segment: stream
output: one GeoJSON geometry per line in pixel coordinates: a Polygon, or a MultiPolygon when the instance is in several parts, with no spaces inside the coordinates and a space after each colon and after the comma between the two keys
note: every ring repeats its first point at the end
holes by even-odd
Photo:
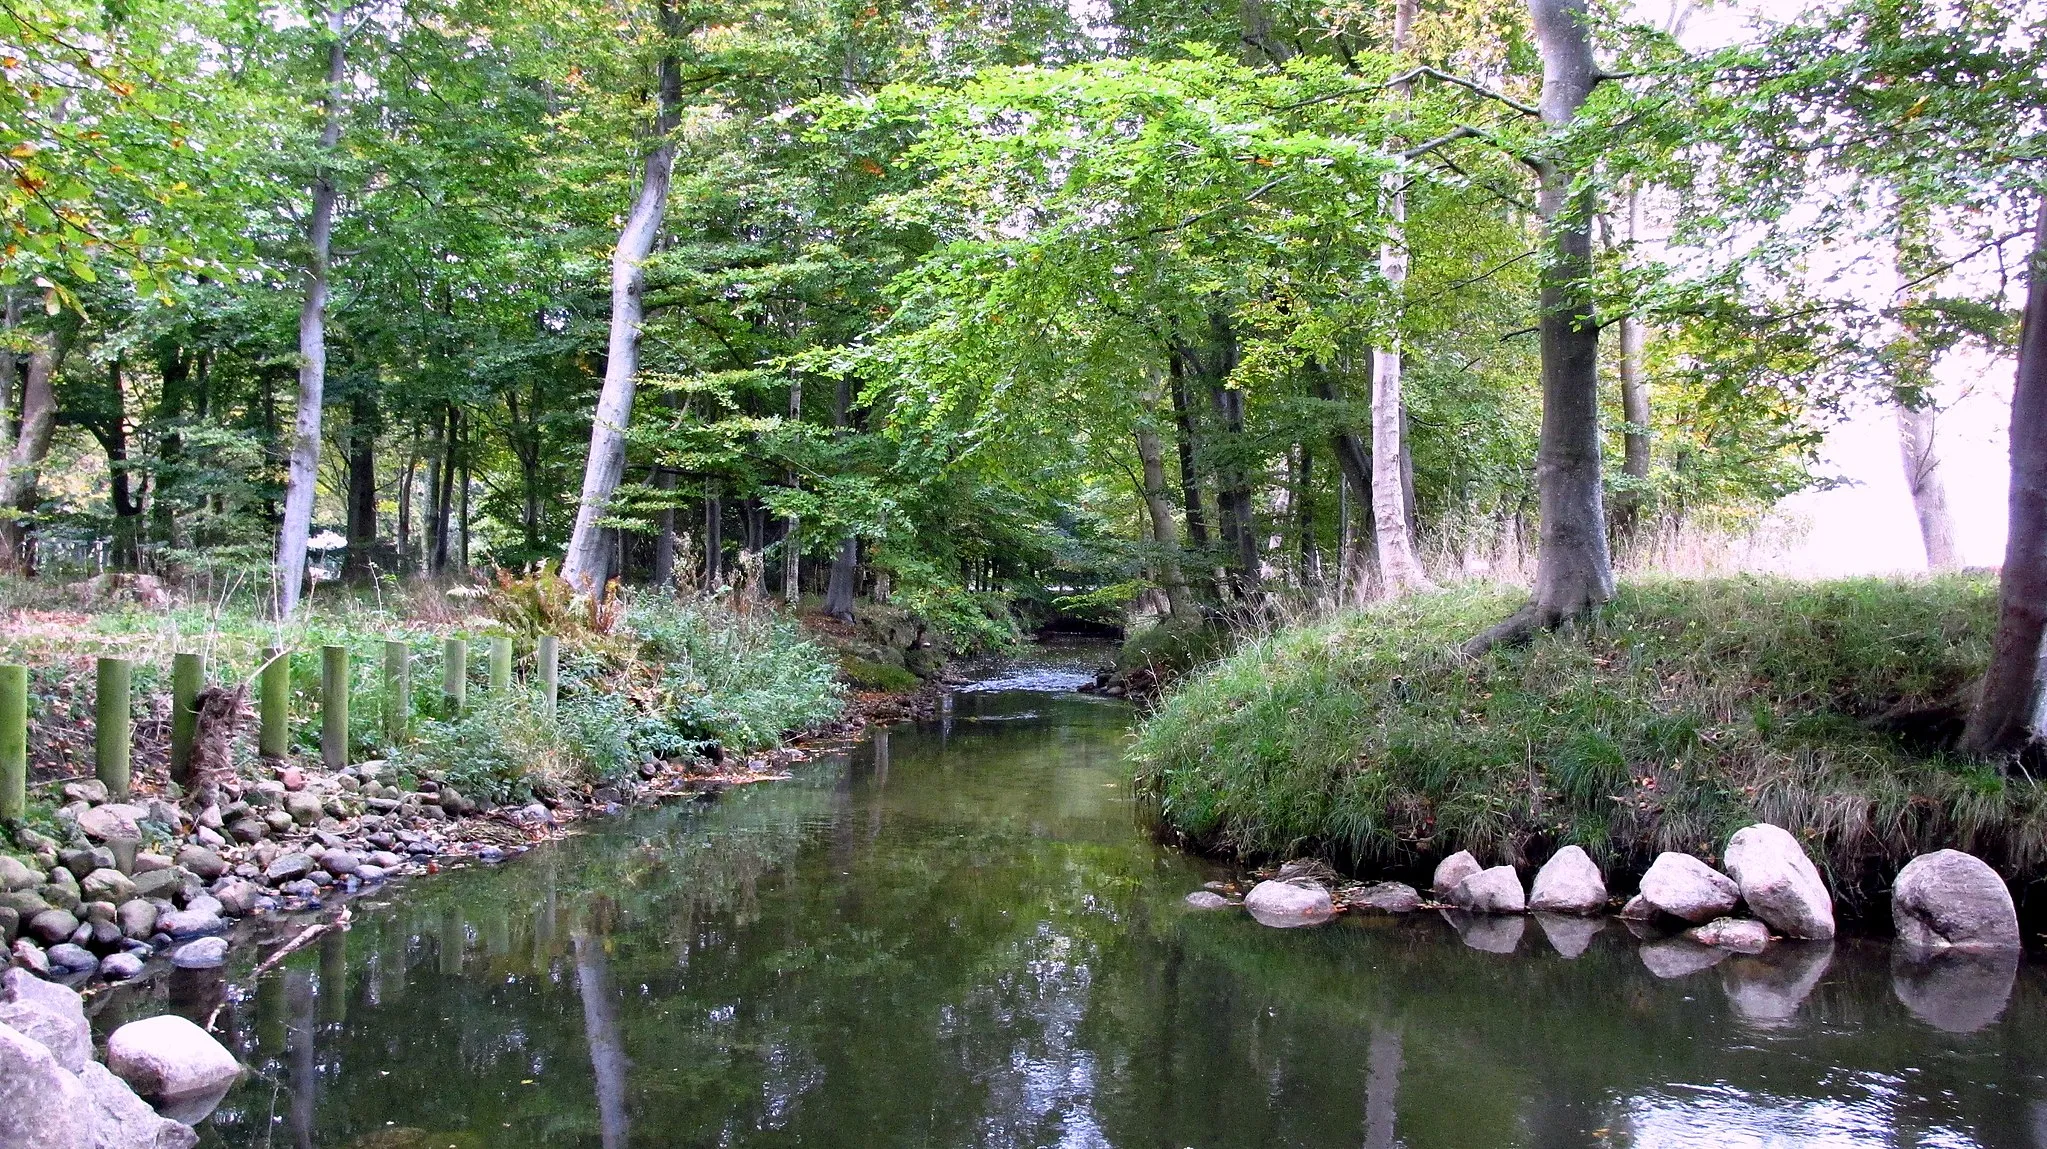
{"type": "Polygon", "coordinates": [[[940,721],[879,731],[851,750],[798,766],[792,779],[611,819],[497,867],[451,870],[354,901],[354,928],[328,936],[250,984],[257,953],[238,951],[226,970],[184,971],[105,1001],[97,1029],[168,1009],[216,1026],[250,1071],[201,1127],[202,1146],[380,1149],[671,1146],[1311,1147],[1684,1146],[2047,1146],[2047,989],[2035,968],[1972,962],[1897,968],[1881,938],[1789,946],[1700,968],[1696,954],[1640,944],[1621,927],[1516,918],[1457,929],[1440,914],[1344,918],[1318,929],[1270,930],[1238,911],[1191,911],[1183,897],[1227,870],[1161,847],[1143,832],[1122,761],[1132,710],[1072,691],[1083,656],[1010,666],[952,697],[940,721]]]}

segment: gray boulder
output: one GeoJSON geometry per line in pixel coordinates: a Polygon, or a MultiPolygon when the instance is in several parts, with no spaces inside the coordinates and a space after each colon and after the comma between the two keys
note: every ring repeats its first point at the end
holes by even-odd
{"type": "Polygon", "coordinates": [[[114,868],[101,868],[92,871],[81,880],[81,894],[87,901],[104,901],[118,903],[135,896],[137,892],[136,882],[127,875],[114,868]]]}
{"type": "Polygon", "coordinates": [[[1218,909],[1227,908],[1231,904],[1225,897],[1212,891],[1200,890],[1187,895],[1184,901],[1189,907],[1197,909],[1218,909]]]}
{"type": "Polygon", "coordinates": [[[55,944],[66,940],[78,929],[79,919],[67,910],[52,908],[35,915],[29,922],[25,933],[47,944],[55,944]]]}
{"type": "Polygon", "coordinates": [[[92,1104],[79,1077],[64,1068],[44,1045],[0,1023],[0,1145],[12,1149],[94,1149],[92,1104]]]}
{"type": "Polygon", "coordinates": [[[1763,952],[1771,944],[1767,927],[1761,921],[1728,917],[1718,919],[1686,931],[1685,936],[1703,945],[1713,946],[1736,953],[1755,954],[1763,952]]]}
{"type": "Polygon", "coordinates": [[[147,816],[147,811],[140,807],[124,804],[109,804],[94,807],[78,816],[78,826],[88,837],[97,841],[138,841],[141,835],[138,822],[147,816]]]}
{"type": "Polygon", "coordinates": [[[1432,892],[1438,900],[1448,900],[1457,886],[1467,878],[1481,872],[1484,868],[1470,852],[1461,850],[1446,858],[1436,867],[1432,879],[1432,892]]]}
{"type": "Polygon", "coordinates": [[[99,958],[81,945],[69,942],[65,942],[49,947],[47,954],[52,966],[69,973],[81,973],[96,970],[99,958]]]}
{"type": "Polygon", "coordinates": [[[1245,899],[1244,906],[1260,924],[1280,928],[1289,928],[1322,924],[1334,916],[1334,904],[1329,891],[1319,886],[1276,881],[1264,881],[1257,884],[1245,899]]]}
{"type": "Polygon", "coordinates": [[[1567,845],[1552,855],[1535,877],[1528,902],[1529,910],[1565,914],[1593,914],[1605,909],[1608,895],[1600,871],[1583,849],[1576,845],[1567,845]]]}
{"type": "Polygon", "coordinates": [[[160,913],[158,907],[152,902],[138,898],[122,903],[117,910],[117,921],[124,936],[136,940],[145,940],[155,934],[160,913]]]}
{"type": "Polygon", "coordinates": [[[1820,874],[1796,838],[1785,829],[1760,822],[1737,831],[1729,841],[1722,860],[1749,910],[1782,937],[1805,940],[1825,940],[1834,937],[1836,929],[1831,898],[1820,874]]]}
{"type": "Polygon", "coordinates": [[[199,846],[185,846],[177,855],[177,865],[209,882],[217,879],[227,872],[227,864],[215,851],[199,846]]]}
{"type": "Polygon", "coordinates": [[[264,895],[264,889],[245,879],[233,877],[221,885],[214,894],[224,913],[236,916],[247,915],[264,895]]]}
{"type": "Polygon", "coordinates": [[[206,969],[218,967],[225,963],[229,947],[226,939],[219,937],[205,937],[180,945],[172,954],[172,964],[179,969],[206,969]]]}
{"type": "Polygon", "coordinates": [[[93,1144],[96,1149],[190,1149],[197,1144],[196,1131],[181,1123],[161,1116],[125,1083],[99,1063],[87,1063],[77,1077],[89,1099],[93,1123],[93,1144]]]}
{"type": "Polygon", "coordinates": [[[209,1034],[185,1018],[167,1014],[125,1024],[108,1038],[107,1066],[145,1098],[172,1100],[212,1093],[237,1078],[242,1070],[230,1052],[209,1034]]]}
{"type": "Polygon", "coordinates": [[[1368,885],[1350,894],[1346,903],[1353,908],[1385,913],[1401,914],[1415,911],[1421,906],[1422,900],[1418,892],[1403,882],[1381,882],[1368,885]]]}
{"type": "Polygon", "coordinates": [[[40,977],[48,976],[51,971],[47,955],[43,949],[33,941],[27,938],[18,938],[13,944],[11,951],[14,966],[40,977]]]}
{"type": "Polygon", "coordinates": [[[1525,896],[1519,876],[1513,867],[1503,865],[1484,870],[1462,880],[1450,894],[1451,903],[1466,912],[1486,914],[1520,914],[1526,910],[1525,896]]]}
{"type": "Polygon", "coordinates": [[[1695,924],[1703,923],[1729,914],[1739,902],[1739,889],[1733,881],[1692,856],[1674,852],[1665,852],[1658,857],[1641,879],[1640,896],[1656,910],[1695,924]]]}
{"type": "Polygon", "coordinates": [[[351,851],[344,849],[331,849],[321,854],[318,867],[335,877],[344,877],[358,872],[362,864],[362,859],[351,851]]]}
{"type": "Polygon", "coordinates": [[[157,924],[158,931],[174,938],[183,938],[220,932],[226,928],[227,924],[214,907],[167,912],[160,915],[157,924]]]}
{"type": "Polygon", "coordinates": [[[80,995],[72,989],[39,979],[27,971],[16,968],[0,973],[0,1023],[44,1045],[63,1068],[73,1073],[93,1057],[91,1035],[80,995]]]}
{"type": "Polygon", "coordinates": [[[265,868],[264,875],[266,882],[276,885],[305,878],[317,867],[317,862],[309,855],[299,851],[280,855],[265,868]]]}
{"type": "Polygon", "coordinates": [[[2021,948],[2022,942],[2013,901],[2003,880],[1987,864],[1969,854],[1946,849],[1917,857],[1900,872],[1894,884],[1892,899],[1893,920],[1899,940],[1910,948],[1923,950],[1956,949],[1983,951],[2021,948]]]}
{"type": "Polygon", "coordinates": [[[108,955],[100,961],[99,972],[102,977],[111,982],[129,980],[140,975],[144,968],[144,960],[132,953],[122,952],[108,955]]]}

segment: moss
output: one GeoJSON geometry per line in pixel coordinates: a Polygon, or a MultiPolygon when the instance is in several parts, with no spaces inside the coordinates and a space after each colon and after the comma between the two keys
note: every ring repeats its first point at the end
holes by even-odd
{"type": "Polygon", "coordinates": [[[907,693],[918,689],[923,681],[914,673],[903,667],[846,654],[841,657],[841,669],[847,681],[857,689],[898,693],[907,693]]]}
{"type": "Polygon", "coordinates": [[[1148,668],[1162,679],[1169,679],[1214,662],[1228,651],[1231,636],[1227,628],[1216,625],[1193,626],[1159,622],[1131,633],[1120,647],[1114,663],[1116,671],[1121,675],[1148,668]]]}
{"type": "Polygon", "coordinates": [[[1950,712],[1988,660],[1996,593],[1991,579],[1804,582],[1752,578],[1635,583],[1589,625],[1467,661],[1454,646],[1515,607],[1519,591],[1467,586],[1376,606],[1259,639],[1180,686],[1144,724],[1133,752],[1140,784],[1164,824],[1204,848],[1263,857],[1321,850],[1357,863],[1400,864],[1467,847],[1485,857],[1523,860],[1575,841],[1612,865],[1638,866],[1665,848],[1713,856],[1732,830],[1757,819],[1785,825],[1809,840],[1842,884],[1886,872],[1919,850],[1949,845],[1985,855],[2014,873],[2039,873],[2047,862],[2047,800],[2028,778],[2005,778],[1896,731],[1887,716],[1950,712]]]}

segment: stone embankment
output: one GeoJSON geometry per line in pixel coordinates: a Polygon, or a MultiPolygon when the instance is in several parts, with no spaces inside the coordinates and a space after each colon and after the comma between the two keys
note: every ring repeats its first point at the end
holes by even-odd
{"type": "MultiPolygon", "coordinates": [[[[1658,978],[1681,978],[1714,967],[1730,957],[1770,954],[1771,976],[1730,989],[1737,1011],[1770,1024],[1789,1018],[1830,962],[1836,925],[1833,902],[1824,880],[1796,837],[1778,826],[1758,823],[1734,833],[1722,855],[1725,873],[1686,853],[1662,853],[1641,877],[1638,893],[1623,902],[1609,896],[1602,873],[1583,849],[1567,845],[1549,858],[1526,889],[1513,865],[1486,866],[1466,850],[1442,859],[1433,873],[1429,898],[1403,883],[1341,884],[1321,862],[1292,862],[1253,886],[1239,903],[1232,883],[1214,882],[1186,898],[1193,909],[1224,909],[1240,904],[1265,926],[1318,926],[1345,912],[1403,913],[1438,908],[1471,949],[1510,954],[1518,948],[1531,915],[1558,954],[1571,959],[1584,953],[1612,915],[1640,942],[1637,952],[1645,968],[1658,978]],[[1798,975],[1783,984],[1783,969],[1798,975]]],[[[1982,860],[1951,849],[1917,857],[1898,874],[1891,897],[1896,936],[1892,978],[1899,1000],[1928,1023],[1959,1033],[1981,1028],[2001,1014],[2020,960],[2022,940],[2014,904],[2004,880],[1982,860]]]]}

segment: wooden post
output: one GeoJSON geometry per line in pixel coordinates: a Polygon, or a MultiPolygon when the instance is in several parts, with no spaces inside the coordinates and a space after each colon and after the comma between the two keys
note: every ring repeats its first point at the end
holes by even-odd
{"type": "Polygon", "coordinates": [[[322,706],[321,745],[323,766],[330,771],[338,771],[348,766],[349,748],[349,654],[344,646],[328,645],[321,648],[322,660],[321,694],[322,706]]]}
{"type": "Polygon", "coordinates": [[[388,639],[384,645],[383,675],[384,697],[384,725],[387,741],[393,745],[403,742],[408,735],[411,697],[409,647],[406,642],[388,639]]]}
{"type": "Polygon", "coordinates": [[[468,645],[466,639],[450,638],[444,643],[443,693],[447,703],[448,717],[454,717],[461,713],[465,705],[468,645]]]}
{"type": "Polygon", "coordinates": [[[543,705],[545,716],[551,720],[556,717],[557,709],[559,660],[558,639],[552,635],[544,635],[539,638],[537,651],[538,673],[543,688],[543,705]]]}
{"type": "Polygon", "coordinates": [[[512,681],[514,654],[513,640],[508,636],[493,636],[490,641],[489,656],[489,682],[492,693],[503,693],[510,688],[512,681]]]}
{"type": "Polygon", "coordinates": [[[287,755],[289,744],[289,655],[279,648],[267,647],[262,650],[264,661],[258,677],[259,701],[259,753],[263,758],[281,760],[287,755]]]}
{"type": "Polygon", "coordinates": [[[131,665],[126,659],[102,656],[96,663],[96,776],[106,786],[113,800],[125,801],[130,793],[131,742],[132,738],[131,687],[131,665]]]}
{"type": "Polygon", "coordinates": [[[190,780],[192,746],[196,730],[196,699],[204,684],[206,670],[204,656],[196,653],[176,653],[173,660],[171,741],[169,766],[171,781],[183,788],[190,780]]]}
{"type": "Polygon", "coordinates": [[[27,671],[25,665],[0,665],[0,823],[17,823],[24,817],[26,792],[27,671]]]}

